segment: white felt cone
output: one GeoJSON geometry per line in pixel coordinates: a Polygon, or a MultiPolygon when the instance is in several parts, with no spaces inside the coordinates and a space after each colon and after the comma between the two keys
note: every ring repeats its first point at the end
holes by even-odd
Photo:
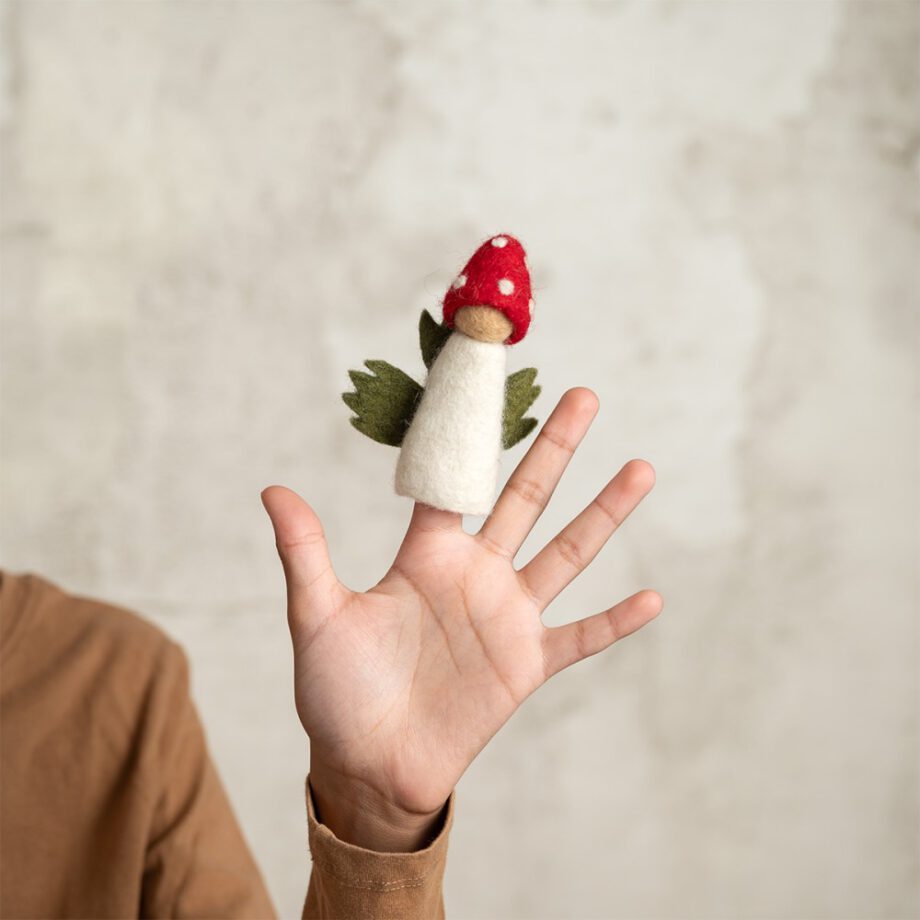
{"type": "Polygon", "coordinates": [[[403,441],[396,469],[396,492],[436,508],[468,514],[483,515],[489,513],[494,501],[500,462],[506,370],[506,345],[498,343],[481,342],[455,331],[445,343],[430,369],[426,386],[415,415],[403,441]]]}

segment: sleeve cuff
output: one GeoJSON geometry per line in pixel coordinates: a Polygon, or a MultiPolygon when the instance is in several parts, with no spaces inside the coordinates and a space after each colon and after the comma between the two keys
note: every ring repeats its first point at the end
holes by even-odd
{"type": "Polygon", "coordinates": [[[425,848],[409,853],[390,853],[371,850],[342,841],[325,825],[317,821],[309,775],[306,781],[306,792],[309,844],[315,869],[319,871],[332,882],[345,887],[384,892],[399,889],[435,887],[439,893],[445,865],[449,832],[452,825],[456,792],[452,791],[439,817],[433,839],[425,848]]]}

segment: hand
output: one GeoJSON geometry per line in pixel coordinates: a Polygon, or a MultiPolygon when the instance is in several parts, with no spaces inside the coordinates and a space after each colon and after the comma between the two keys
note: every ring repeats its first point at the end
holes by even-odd
{"type": "Polygon", "coordinates": [[[598,652],[644,625],[661,611],[662,599],[652,590],[641,591],[602,612],[560,627],[546,628],[539,619],[544,609],[587,565],[654,484],[654,469],[641,459],[628,462],[589,505],[528,563],[516,570],[513,559],[543,510],[597,410],[597,398],[587,389],[573,389],[565,394],[508,482],[478,535],[464,533],[459,515],[416,504],[406,535],[389,572],[367,593],[354,593],[337,581],[319,519],[300,497],[279,485],[264,490],[262,497],[273,526],[287,581],[289,623],[294,647],[296,708],[311,743],[310,779],[321,818],[340,838],[367,848],[409,851],[423,844],[452,790],[473,759],[528,695],[560,670],[598,652]]]}

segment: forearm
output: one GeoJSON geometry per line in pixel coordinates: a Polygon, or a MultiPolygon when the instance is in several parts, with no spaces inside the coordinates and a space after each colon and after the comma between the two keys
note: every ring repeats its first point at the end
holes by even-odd
{"type": "Polygon", "coordinates": [[[319,809],[311,771],[306,788],[310,846],[313,866],[302,916],[314,920],[329,920],[342,917],[366,918],[399,917],[408,920],[427,920],[444,917],[442,887],[454,802],[453,794],[424,831],[389,825],[377,812],[369,821],[359,805],[353,809],[348,798],[337,800],[326,793],[325,801],[330,803],[340,827],[360,840],[396,846],[401,849],[384,850],[341,839],[325,821],[325,814],[319,809]],[[416,849],[408,849],[413,833],[420,842],[416,849]]]}

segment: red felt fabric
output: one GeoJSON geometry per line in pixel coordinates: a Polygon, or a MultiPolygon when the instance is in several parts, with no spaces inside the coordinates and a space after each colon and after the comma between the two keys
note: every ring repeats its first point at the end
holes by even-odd
{"type": "Polygon", "coordinates": [[[512,323],[514,330],[504,344],[513,345],[526,335],[531,321],[532,305],[531,283],[523,246],[517,239],[507,234],[499,234],[487,240],[476,251],[448,289],[443,302],[443,316],[445,324],[451,329],[456,311],[467,306],[488,306],[500,310],[512,323]],[[506,282],[511,282],[514,290],[506,294],[501,287],[509,288],[506,282]]]}

